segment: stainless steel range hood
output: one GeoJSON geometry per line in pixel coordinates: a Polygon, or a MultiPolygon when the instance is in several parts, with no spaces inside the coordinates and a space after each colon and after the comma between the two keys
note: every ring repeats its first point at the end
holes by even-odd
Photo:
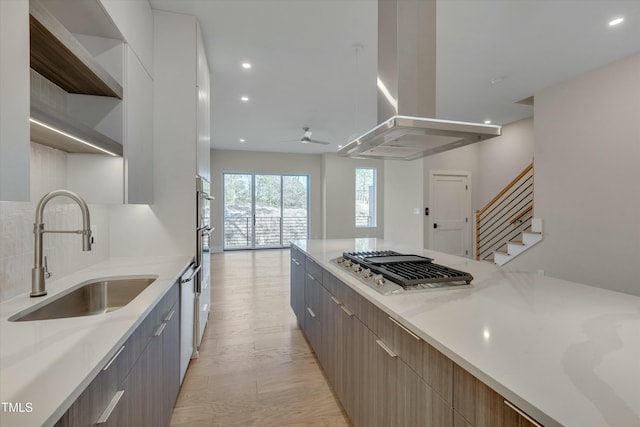
{"type": "Polygon", "coordinates": [[[411,160],[481,141],[501,135],[501,126],[428,118],[435,117],[436,109],[436,0],[378,0],[378,125],[338,150],[339,155],[351,157],[366,158],[411,160]]]}

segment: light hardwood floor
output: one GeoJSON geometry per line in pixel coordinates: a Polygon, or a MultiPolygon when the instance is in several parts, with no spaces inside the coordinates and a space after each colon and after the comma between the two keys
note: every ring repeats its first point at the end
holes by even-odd
{"type": "Polygon", "coordinates": [[[289,304],[289,285],[290,257],[289,250],[264,250],[256,251],[227,252],[212,255],[212,301],[210,317],[198,360],[191,360],[171,421],[171,426],[350,426],[348,419],[333,394],[311,350],[298,326],[289,304]]]}

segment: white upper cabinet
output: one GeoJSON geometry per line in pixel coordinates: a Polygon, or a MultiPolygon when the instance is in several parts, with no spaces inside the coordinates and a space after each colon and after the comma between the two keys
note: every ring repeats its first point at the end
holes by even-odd
{"type": "Polygon", "coordinates": [[[30,153],[29,130],[29,27],[28,23],[29,5],[27,0],[0,0],[0,201],[28,201],[30,197],[30,180],[29,171],[30,153]]]}
{"type": "Polygon", "coordinates": [[[151,7],[148,0],[99,0],[103,7],[109,15],[124,38],[133,50],[148,73],[153,79],[153,15],[151,7]]]}
{"type": "Polygon", "coordinates": [[[197,124],[197,136],[198,140],[197,157],[198,175],[206,178],[210,181],[210,77],[208,63],[204,44],[199,24],[197,27],[197,124]]]}
{"type": "Polygon", "coordinates": [[[126,58],[125,103],[125,153],[124,202],[131,204],[152,204],[153,198],[153,81],[143,65],[130,47],[127,47],[126,58]]]}

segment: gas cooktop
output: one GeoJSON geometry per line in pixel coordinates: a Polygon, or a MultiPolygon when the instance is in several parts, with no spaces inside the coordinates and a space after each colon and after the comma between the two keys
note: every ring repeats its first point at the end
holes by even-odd
{"type": "Polygon", "coordinates": [[[471,286],[472,276],[468,273],[433,263],[431,258],[415,255],[407,255],[392,251],[368,251],[366,252],[344,252],[342,256],[332,261],[351,273],[364,283],[381,293],[386,295],[429,290],[457,288],[466,288],[471,286]]]}

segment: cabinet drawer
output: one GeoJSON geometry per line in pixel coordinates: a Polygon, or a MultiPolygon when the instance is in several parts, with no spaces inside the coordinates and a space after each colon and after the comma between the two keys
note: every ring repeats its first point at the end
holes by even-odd
{"type": "Polygon", "coordinates": [[[323,278],[322,277],[323,271],[322,267],[310,258],[306,256],[306,273],[310,275],[316,280],[320,283],[322,283],[323,278]]]}
{"type": "Polygon", "coordinates": [[[306,256],[299,250],[296,247],[292,246],[290,250],[290,254],[291,258],[296,260],[296,261],[300,263],[300,265],[304,266],[306,262],[306,256]]]}
{"type": "Polygon", "coordinates": [[[350,287],[338,280],[336,283],[335,296],[346,309],[353,313],[356,313],[357,301],[357,293],[350,287]]]}
{"type": "Polygon", "coordinates": [[[333,275],[327,271],[323,269],[323,285],[328,292],[332,295],[335,296],[336,294],[337,284],[339,280],[333,275]]]}
{"type": "Polygon", "coordinates": [[[311,308],[315,312],[319,312],[321,307],[320,306],[321,301],[319,296],[322,289],[322,285],[320,281],[316,280],[315,276],[308,273],[305,274],[304,297],[305,305],[311,308]]]}
{"type": "Polygon", "coordinates": [[[423,341],[422,358],[422,375],[433,390],[441,396],[444,401],[450,404],[453,402],[454,378],[454,363],[446,356],[429,344],[423,341]]]}
{"type": "Polygon", "coordinates": [[[423,377],[423,362],[424,341],[398,321],[381,310],[378,309],[377,315],[378,319],[377,333],[380,338],[412,369],[420,376],[423,377]]]}
{"type": "Polygon", "coordinates": [[[364,325],[375,334],[378,335],[378,320],[381,310],[367,299],[358,293],[356,296],[356,313],[357,317],[361,320],[364,325]]]}

